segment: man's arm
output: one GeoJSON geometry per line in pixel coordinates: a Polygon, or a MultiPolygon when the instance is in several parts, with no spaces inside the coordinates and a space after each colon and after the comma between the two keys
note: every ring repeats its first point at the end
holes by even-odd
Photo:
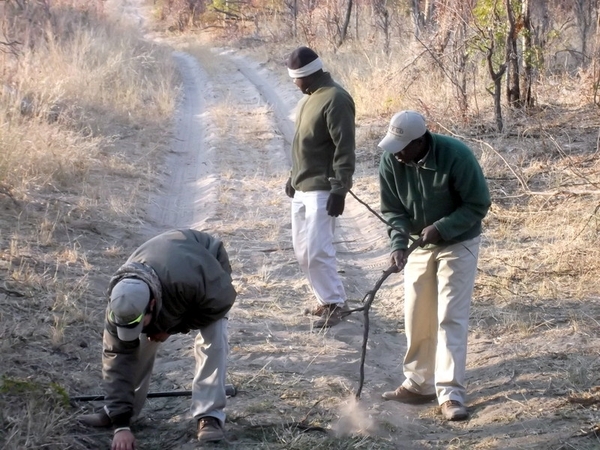
{"type": "Polygon", "coordinates": [[[353,101],[349,94],[338,92],[327,106],[324,112],[326,118],[328,131],[335,148],[333,156],[332,165],[335,176],[331,181],[331,193],[344,196],[352,186],[352,179],[355,169],[355,106],[353,101]]]}
{"type": "Polygon", "coordinates": [[[383,215],[387,222],[394,227],[388,226],[388,234],[390,238],[392,252],[399,250],[407,250],[411,225],[410,215],[404,207],[402,202],[398,194],[395,184],[394,170],[389,159],[391,156],[383,154],[380,161],[379,172],[380,194],[380,208],[383,215]]]}
{"type": "Polygon", "coordinates": [[[139,346],[139,340],[129,342],[125,342],[118,339],[114,325],[107,321],[103,336],[102,367],[103,378],[106,395],[106,407],[114,427],[116,428],[129,426],[130,420],[133,414],[134,388],[134,376],[139,346]]]}
{"type": "Polygon", "coordinates": [[[444,240],[450,240],[468,230],[485,217],[491,205],[491,201],[488,187],[482,170],[474,155],[469,150],[467,156],[463,156],[452,168],[451,177],[452,187],[459,195],[461,199],[461,204],[450,214],[435,222],[435,226],[444,240]]]}

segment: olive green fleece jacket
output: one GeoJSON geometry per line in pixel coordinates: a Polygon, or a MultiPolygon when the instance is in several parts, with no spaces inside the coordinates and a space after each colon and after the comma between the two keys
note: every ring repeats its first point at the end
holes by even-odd
{"type": "MultiPolygon", "coordinates": [[[[164,332],[171,334],[184,333],[199,329],[225,317],[233,305],[236,297],[236,292],[232,284],[231,269],[227,253],[221,241],[206,233],[188,229],[167,231],[143,243],[117,271],[110,281],[108,296],[117,282],[123,278],[137,278],[147,283],[156,302],[151,323],[143,329],[143,333],[150,334],[164,332]]],[[[103,375],[108,413],[114,426],[128,426],[133,412],[134,388],[134,376],[140,340],[128,342],[118,339],[116,327],[108,318],[107,308],[102,355],[103,375]]]]}
{"type": "Polygon", "coordinates": [[[307,90],[311,93],[303,97],[298,106],[295,134],[292,145],[292,162],[291,179],[294,189],[304,192],[322,190],[345,196],[352,185],[352,179],[355,169],[355,104],[349,93],[333,81],[329,72],[324,72],[307,90]]]}
{"type": "Polygon", "coordinates": [[[451,137],[426,132],[430,150],[419,164],[405,164],[396,160],[390,152],[384,152],[381,158],[379,170],[380,188],[380,205],[382,214],[388,222],[401,231],[388,227],[388,231],[391,241],[391,251],[408,249],[408,234],[416,239],[423,229],[430,225],[434,224],[443,239],[434,246],[442,246],[464,241],[480,235],[482,220],[487,213],[491,203],[488,187],[479,163],[470,149],[462,142],[451,137]]]}

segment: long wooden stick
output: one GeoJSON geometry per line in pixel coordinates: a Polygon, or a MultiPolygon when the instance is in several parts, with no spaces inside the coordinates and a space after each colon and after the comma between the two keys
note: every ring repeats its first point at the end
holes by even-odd
{"type": "MultiPolygon", "coordinates": [[[[387,269],[384,272],[373,288],[367,294],[365,298],[367,299],[362,307],[350,310],[345,314],[347,315],[357,311],[363,311],[364,319],[364,325],[362,349],[359,377],[359,386],[355,396],[357,400],[360,398],[364,382],[364,366],[366,357],[369,329],[369,311],[377,292],[386,279],[393,273],[400,272],[394,264],[387,269]]],[[[410,245],[406,252],[406,257],[422,244],[422,238],[419,238],[410,245]]]]}

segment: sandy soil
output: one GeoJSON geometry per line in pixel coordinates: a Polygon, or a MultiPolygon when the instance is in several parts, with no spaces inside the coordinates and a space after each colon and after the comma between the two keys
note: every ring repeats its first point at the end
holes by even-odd
{"type": "MultiPolygon", "coordinates": [[[[524,337],[495,334],[481,305],[474,304],[468,361],[469,420],[461,423],[442,422],[437,406],[409,406],[381,400],[381,392],[394,388],[402,382],[401,361],[406,344],[403,332],[401,274],[391,276],[378,292],[371,313],[363,393],[358,403],[353,399],[358,385],[364,317],[358,312],[327,332],[314,331],[311,318],[302,315],[302,310],[314,301],[291,251],[289,200],[282,191],[289,167],[289,144],[293,131],[293,110],[301,94],[287,78],[282,64],[280,70],[232,50],[183,47],[173,54],[182,78],[183,91],[159,190],[148,202],[148,220],[139,237],[147,237],[170,227],[192,227],[213,233],[224,239],[232,260],[238,300],[230,315],[230,358],[229,379],[240,391],[228,404],[227,442],[211,447],[264,448],[350,448],[415,449],[422,448],[583,449],[600,448],[600,441],[593,437],[574,437],[581,429],[598,422],[598,411],[567,402],[569,365],[578,357],[569,351],[575,347],[592,359],[599,340],[585,328],[575,329],[567,318],[584,308],[574,303],[567,315],[555,305],[524,305],[523,313],[540,312],[540,331],[524,337]]],[[[339,266],[352,306],[359,306],[387,266],[388,246],[384,225],[363,206],[350,197],[336,232],[339,266]]],[[[150,399],[134,430],[142,449],[198,449],[186,399],[150,399]]],[[[190,336],[174,336],[163,346],[156,368],[151,391],[190,389],[193,362],[190,336]]],[[[359,150],[354,192],[377,211],[376,161],[371,151],[359,150]]],[[[143,22],[137,1],[122,2],[134,19],[143,22]]],[[[105,448],[110,434],[93,432],[98,444],[88,448],[105,448]]],[[[99,360],[93,378],[90,389],[101,390],[99,360]]],[[[597,300],[584,306],[590,315],[600,312],[597,300]]],[[[92,433],[81,429],[80,434],[90,437],[92,433]]]]}

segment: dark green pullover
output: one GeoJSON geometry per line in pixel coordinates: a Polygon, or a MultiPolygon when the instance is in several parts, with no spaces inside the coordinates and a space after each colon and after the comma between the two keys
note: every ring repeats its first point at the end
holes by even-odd
{"type": "Polygon", "coordinates": [[[310,95],[305,95],[298,105],[295,134],[292,145],[292,186],[297,190],[305,192],[319,190],[328,191],[345,196],[352,185],[352,178],[355,168],[355,104],[349,93],[331,79],[329,72],[324,72],[309,88],[310,95]],[[330,182],[329,178],[336,179],[330,182]]]}
{"type": "Polygon", "coordinates": [[[443,239],[435,245],[446,245],[459,242],[476,237],[481,233],[481,223],[491,204],[489,190],[481,168],[471,150],[459,140],[447,136],[426,132],[430,147],[423,161],[417,164],[405,164],[396,160],[390,152],[384,152],[381,158],[379,170],[380,186],[380,205],[382,213],[387,221],[404,232],[399,232],[388,227],[388,231],[391,241],[391,251],[407,249],[408,245],[408,233],[416,239],[425,227],[434,224],[443,239]]]}

